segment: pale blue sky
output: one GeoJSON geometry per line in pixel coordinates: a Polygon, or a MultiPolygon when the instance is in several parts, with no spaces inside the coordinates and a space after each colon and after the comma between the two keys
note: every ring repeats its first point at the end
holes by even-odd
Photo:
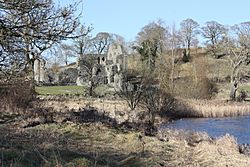
{"type": "MultiPolygon", "coordinates": [[[[174,23],[178,26],[181,21],[187,18],[191,18],[197,21],[201,26],[207,21],[214,20],[226,25],[231,25],[246,21],[250,21],[250,0],[188,0],[190,1],[184,0],[83,0],[82,9],[83,7],[83,18],[80,20],[87,25],[92,24],[94,29],[91,33],[94,35],[99,32],[106,32],[115,33],[121,35],[128,41],[132,41],[143,26],[147,25],[150,21],[155,21],[160,18],[170,25],[174,23]]],[[[66,0],[59,0],[62,6],[65,3],[70,3],[66,0]]]]}

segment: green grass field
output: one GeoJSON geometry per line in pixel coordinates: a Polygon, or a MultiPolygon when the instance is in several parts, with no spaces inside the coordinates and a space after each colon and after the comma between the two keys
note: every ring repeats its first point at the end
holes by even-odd
{"type": "Polygon", "coordinates": [[[70,94],[83,94],[85,90],[85,87],[81,86],[44,86],[40,87],[36,87],[36,92],[41,95],[53,95],[70,94]]]}
{"type": "Polygon", "coordinates": [[[244,90],[248,92],[250,92],[250,85],[242,85],[240,88],[240,90],[244,90]]]}
{"type": "MultiPolygon", "coordinates": [[[[36,88],[36,92],[40,95],[63,95],[67,94],[76,95],[86,94],[87,88],[83,86],[37,86],[36,88]]],[[[99,85],[99,86],[94,89],[94,90],[97,95],[104,96],[106,94],[112,94],[113,90],[109,87],[106,85],[99,85]]]]}

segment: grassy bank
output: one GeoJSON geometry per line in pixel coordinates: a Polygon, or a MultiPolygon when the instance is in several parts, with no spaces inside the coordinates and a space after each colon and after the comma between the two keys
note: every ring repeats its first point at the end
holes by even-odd
{"type": "Polygon", "coordinates": [[[95,166],[100,167],[115,167],[119,166],[124,167],[142,167],[146,166],[150,167],[171,166],[169,167],[184,166],[219,166],[237,166],[246,167],[250,165],[250,158],[244,155],[239,153],[238,147],[234,138],[230,136],[226,136],[213,140],[201,133],[191,133],[179,131],[167,130],[159,132],[157,136],[153,137],[145,136],[141,133],[136,131],[126,131],[110,127],[100,123],[76,123],[70,122],[62,123],[42,124],[37,126],[26,128],[23,127],[23,120],[14,120],[0,124],[0,136],[1,166],[44,166],[91,167],[95,166]]]}
{"type": "MultiPolygon", "coordinates": [[[[122,122],[136,121],[143,112],[143,108],[131,111],[124,100],[111,100],[99,98],[74,98],[58,99],[57,96],[39,96],[40,100],[33,103],[33,108],[22,113],[16,113],[14,116],[9,113],[0,113],[0,140],[1,166],[43,166],[47,167],[52,166],[62,166],[71,167],[75,166],[84,167],[115,167],[119,166],[123,167],[137,167],[142,166],[155,167],[168,166],[172,167],[179,166],[219,166],[235,166],[248,167],[250,164],[250,157],[240,154],[236,140],[231,136],[227,135],[212,140],[208,135],[204,133],[181,131],[167,129],[158,131],[155,136],[144,136],[144,129],[134,129],[130,123],[128,126],[117,126],[122,122]],[[93,107],[99,111],[92,110],[93,107]],[[84,110],[85,107],[91,110],[84,110]]],[[[236,106],[236,104],[216,101],[201,101],[191,100],[187,101],[179,99],[177,109],[185,114],[200,117],[202,111],[209,116],[220,116],[215,114],[208,114],[208,109],[202,109],[201,106],[208,108],[212,104],[216,107],[226,105],[236,106]]]]}

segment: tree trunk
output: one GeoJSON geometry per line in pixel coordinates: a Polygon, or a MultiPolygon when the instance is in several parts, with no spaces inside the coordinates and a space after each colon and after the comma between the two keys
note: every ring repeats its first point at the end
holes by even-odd
{"type": "Polygon", "coordinates": [[[174,94],[174,85],[175,87],[174,82],[174,77],[175,63],[175,57],[174,50],[172,47],[172,60],[171,64],[172,62],[171,71],[171,76],[170,74],[171,79],[171,83],[169,84],[171,84],[170,89],[171,87],[171,93],[174,94]]]}
{"type": "Polygon", "coordinates": [[[236,94],[238,87],[238,81],[237,74],[238,76],[237,70],[237,66],[233,66],[231,73],[231,81],[230,96],[230,100],[235,101],[236,101],[236,94]]]}
{"type": "Polygon", "coordinates": [[[187,48],[187,55],[188,61],[190,59],[191,51],[191,47],[190,49],[191,45],[191,39],[188,43],[187,48]]]}
{"type": "Polygon", "coordinates": [[[30,60],[30,67],[28,68],[32,68],[28,70],[31,70],[31,86],[33,90],[35,90],[36,80],[35,82],[35,77],[34,64],[34,60],[32,60],[34,59],[30,60]]]}
{"type": "Polygon", "coordinates": [[[184,63],[185,61],[185,63],[189,61],[187,53],[187,49],[185,48],[183,51],[183,56],[182,59],[184,63]]]}
{"type": "Polygon", "coordinates": [[[91,96],[92,98],[93,94],[93,86],[92,81],[89,89],[89,96],[91,96]]]}
{"type": "Polygon", "coordinates": [[[238,83],[235,81],[231,82],[232,86],[231,84],[230,93],[230,100],[235,101],[236,99],[236,94],[238,87],[238,83]]]}
{"type": "Polygon", "coordinates": [[[93,78],[91,78],[89,90],[89,96],[91,96],[91,98],[94,94],[95,82],[94,84],[93,78]]]}
{"type": "Polygon", "coordinates": [[[190,51],[191,53],[190,47],[188,47],[187,52],[187,57],[189,61],[190,55],[190,51]]]}

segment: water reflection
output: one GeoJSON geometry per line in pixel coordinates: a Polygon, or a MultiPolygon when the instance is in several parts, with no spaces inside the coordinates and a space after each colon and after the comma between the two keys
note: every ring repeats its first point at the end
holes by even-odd
{"type": "Polygon", "coordinates": [[[184,119],[178,120],[166,125],[164,125],[164,127],[180,129],[192,130],[197,131],[204,131],[206,132],[213,137],[218,137],[224,135],[228,133],[236,137],[238,143],[250,143],[250,116],[244,116],[244,117],[224,118],[202,118],[184,119]]]}

